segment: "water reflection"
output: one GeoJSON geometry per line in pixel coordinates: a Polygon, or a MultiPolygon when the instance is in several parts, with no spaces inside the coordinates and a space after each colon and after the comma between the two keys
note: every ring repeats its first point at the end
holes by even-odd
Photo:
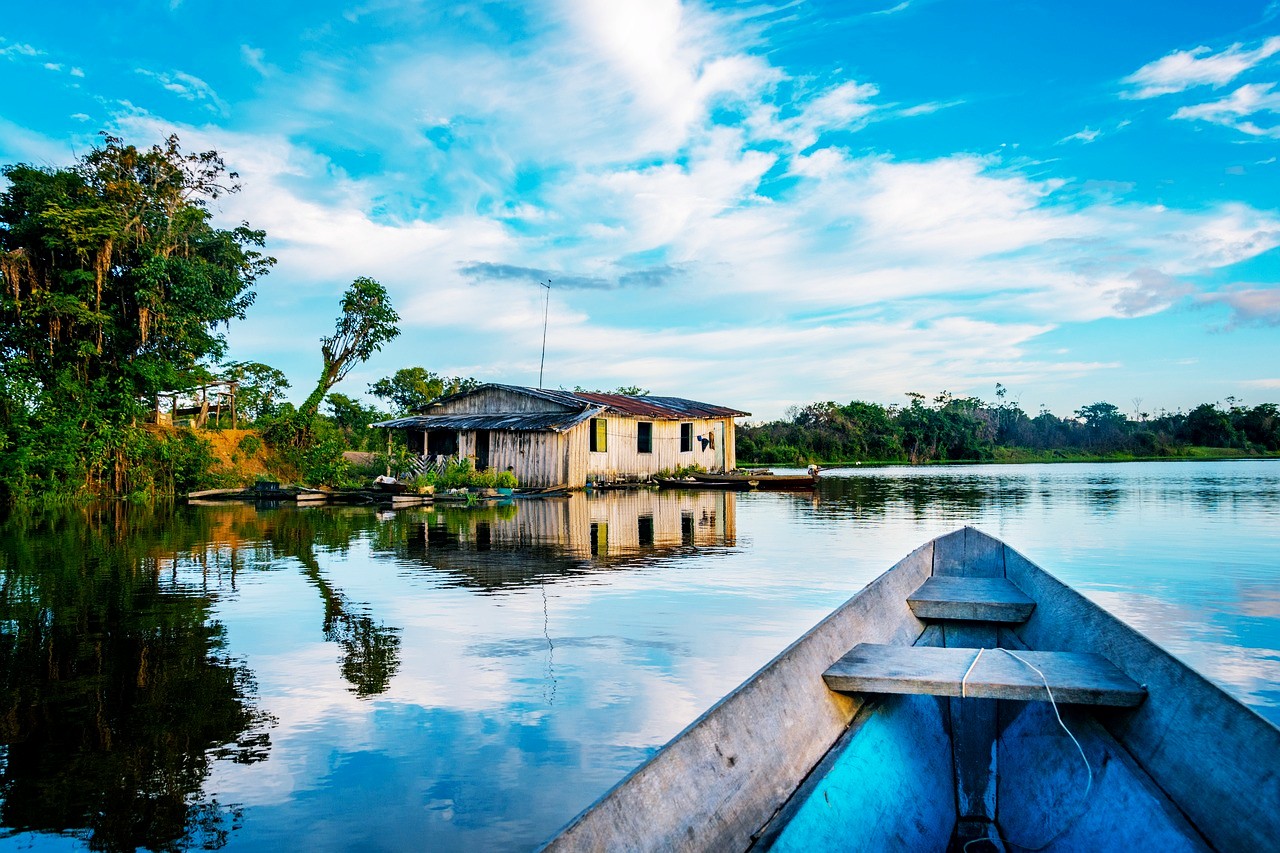
{"type": "Polygon", "coordinates": [[[819,516],[846,516],[850,514],[867,520],[884,517],[890,510],[897,512],[907,511],[913,518],[959,517],[983,511],[1016,509],[1030,499],[1033,493],[1029,479],[1025,477],[1004,477],[993,483],[990,477],[964,474],[945,478],[931,475],[906,473],[891,477],[874,474],[866,477],[855,471],[829,472],[821,484],[819,516]]]}
{"type": "Polygon", "coordinates": [[[1007,466],[832,472],[816,493],[624,492],[473,507],[445,506],[384,512],[361,508],[234,505],[77,513],[0,525],[0,839],[45,848],[287,848],[305,836],[311,850],[402,849],[531,849],[710,705],[887,566],[930,537],[969,523],[1000,536],[1276,721],[1280,714],[1280,465],[1007,466]]]}
{"type": "MultiPolygon", "coordinates": [[[[0,770],[0,819],[10,832],[70,832],[86,840],[92,849],[116,850],[220,847],[240,822],[240,808],[203,796],[202,787],[211,760],[257,763],[268,755],[270,717],[254,705],[252,673],[225,651],[223,626],[210,617],[211,600],[195,584],[164,577],[154,557],[155,540],[135,535],[158,521],[151,513],[114,508],[48,523],[10,520],[0,532],[0,740],[4,745],[0,770]]],[[[165,525],[168,539],[196,543],[206,532],[198,525],[165,525]]]]}
{"type": "Polygon", "coordinates": [[[736,494],[714,491],[661,493],[647,490],[520,501],[486,508],[461,508],[437,505],[424,515],[401,515],[378,537],[378,545],[395,553],[407,564],[447,575],[449,583],[491,591],[523,587],[601,570],[623,569],[646,564],[657,558],[732,548],[736,543],[736,494]]]}

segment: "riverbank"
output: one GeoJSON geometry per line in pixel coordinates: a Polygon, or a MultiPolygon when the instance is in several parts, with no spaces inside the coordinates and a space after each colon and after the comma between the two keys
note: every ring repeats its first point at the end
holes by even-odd
{"type": "MultiPolygon", "coordinates": [[[[873,467],[936,467],[982,465],[1023,464],[1094,463],[1112,463],[1186,461],[1226,461],[1252,459],[1280,459],[1280,451],[1252,452],[1231,448],[1190,447],[1178,455],[1138,455],[1127,453],[1094,454],[1068,450],[1041,451],[1017,448],[997,448],[993,457],[984,459],[932,460],[915,464],[903,459],[887,460],[820,461],[815,463],[825,468],[873,467]]],[[[739,460],[739,468],[800,467],[776,463],[765,463],[739,460]]]]}

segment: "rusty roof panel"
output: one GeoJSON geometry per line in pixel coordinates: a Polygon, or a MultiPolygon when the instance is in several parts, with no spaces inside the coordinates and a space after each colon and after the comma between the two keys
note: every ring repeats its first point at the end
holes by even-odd
{"type": "Polygon", "coordinates": [[[614,394],[579,392],[574,395],[588,402],[604,406],[619,412],[658,419],[705,418],[724,418],[747,415],[750,413],[682,398],[653,396],[631,396],[614,394]]]}

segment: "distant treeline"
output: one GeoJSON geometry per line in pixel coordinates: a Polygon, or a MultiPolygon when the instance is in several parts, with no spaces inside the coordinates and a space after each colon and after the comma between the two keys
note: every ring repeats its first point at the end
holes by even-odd
{"type": "Polygon", "coordinates": [[[1080,408],[1072,417],[1060,418],[1045,410],[1032,417],[1008,399],[1004,388],[997,384],[997,401],[991,404],[976,397],[955,397],[944,391],[929,402],[922,394],[909,393],[910,404],[902,406],[855,401],[844,405],[823,401],[788,411],[786,419],[760,424],[745,423],[738,428],[736,449],[738,460],[774,464],[807,464],[811,462],[897,461],[915,464],[939,461],[1023,460],[1098,457],[1171,457],[1189,455],[1193,448],[1220,448],[1242,455],[1280,452],[1280,407],[1270,402],[1246,408],[1229,397],[1225,407],[1206,402],[1186,412],[1126,415],[1115,405],[1101,401],[1080,408]]]}

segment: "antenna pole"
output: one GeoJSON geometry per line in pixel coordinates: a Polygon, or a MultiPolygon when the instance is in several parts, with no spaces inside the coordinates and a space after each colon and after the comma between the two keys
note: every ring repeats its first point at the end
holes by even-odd
{"type": "Polygon", "coordinates": [[[540,362],[538,389],[543,388],[543,370],[545,362],[545,355],[547,328],[549,311],[549,302],[551,290],[551,279],[545,283],[539,282],[547,291],[544,306],[544,331],[542,343],[542,352],[540,362]]]}

